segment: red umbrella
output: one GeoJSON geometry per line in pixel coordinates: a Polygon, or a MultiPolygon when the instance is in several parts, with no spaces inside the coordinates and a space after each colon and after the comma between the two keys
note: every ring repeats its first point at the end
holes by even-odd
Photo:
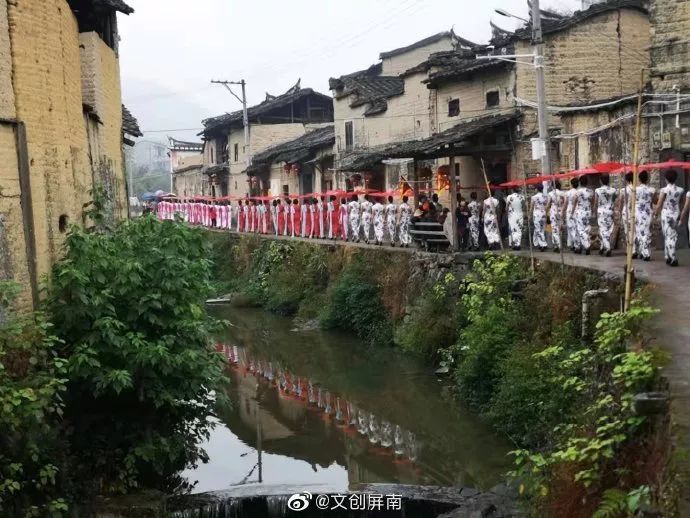
{"type": "Polygon", "coordinates": [[[659,163],[655,163],[643,164],[639,166],[638,171],[649,171],[659,169],[659,170],[672,169],[679,169],[690,170],[690,162],[684,162],[672,160],[667,161],[659,163]]]}

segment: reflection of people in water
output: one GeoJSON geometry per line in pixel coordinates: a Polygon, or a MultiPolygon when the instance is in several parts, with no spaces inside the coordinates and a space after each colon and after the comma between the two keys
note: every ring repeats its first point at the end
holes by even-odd
{"type": "Polygon", "coordinates": [[[400,426],[396,424],[395,428],[394,439],[394,451],[396,456],[399,456],[403,455],[404,451],[403,432],[400,426]]]}
{"type": "Polygon", "coordinates": [[[381,446],[385,448],[391,447],[393,443],[393,433],[391,423],[385,420],[381,420],[381,446]]]}
{"type": "Polygon", "coordinates": [[[337,396],[336,401],[335,418],[337,423],[340,424],[343,422],[343,416],[340,405],[340,398],[338,397],[337,396]]]}
{"type": "Polygon", "coordinates": [[[358,424],[357,428],[359,433],[363,435],[367,435],[368,430],[368,426],[367,417],[365,413],[359,410],[358,415],[358,424]]]}
{"type": "Polygon", "coordinates": [[[334,416],[337,425],[345,434],[362,436],[356,441],[362,446],[367,443],[381,446],[368,448],[369,453],[380,455],[394,454],[394,463],[399,464],[415,463],[419,457],[420,447],[415,434],[372,413],[358,408],[349,400],[334,395],[325,388],[294,375],[277,364],[251,357],[246,349],[218,344],[231,360],[245,367],[244,373],[251,372],[257,378],[262,377],[270,381],[275,378],[277,386],[281,393],[294,399],[304,401],[315,410],[322,410],[321,417],[334,416]]]}
{"type": "Polygon", "coordinates": [[[308,387],[308,403],[313,406],[316,402],[315,394],[314,391],[314,387],[311,381],[310,380],[308,387]]]}
{"type": "Polygon", "coordinates": [[[374,444],[378,444],[380,442],[379,429],[376,416],[372,413],[370,413],[369,420],[369,433],[368,435],[370,443],[374,444]]]}

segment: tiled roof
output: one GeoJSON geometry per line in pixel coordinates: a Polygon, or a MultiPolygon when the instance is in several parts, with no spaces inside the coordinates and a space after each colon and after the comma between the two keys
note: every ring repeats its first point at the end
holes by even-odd
{"type": "Polygon", "coordinates": [[[121,12],[125,14],[130,14],[134,12],[134,9],[127,5],[124,1],[120,0],[94,0],[98,3],[101,3],[109,7],[114,10],[121,12]]]}
{"type": "Polygon", "coordinates": [[[169,147],[173,150],[188,151],[203,151],[204,144],[201,142],[191,142],[178,140],[168,136],[169,143],[169,147]]]}
{"type": "MultiPolygon", "coordinates": [[[[332,101],[331,97],[320,93],[310,88],[301,88],[297,87],[291,89],[284,94],[276,97],[268,96],[262,103],[248,108],[248,115],[250,122],[263,115],[267,114],[273,110],[285,107],[308,96],[316,96],[328,102],[332,101]]],[[[242,125],[243,115],[243,111],[239,110],[234,112],[206,119],[202,121],[205,128],[199,135],[205,134],[224,127],[229,127],[235,125],[242,125]]]]}
{"type": "Polygon", "coordinates": [[[424,47],[445,39],[450,39],[454,47],[458,46],[472,47],[477,45],[470,41],[456,35],[452,28],[451,30],[438,33],[428,37],[406,46],[389,51],[380,53],[380,59],[384,59],[409,52],[418,48],[424,47]]]}
{"type": "MultiPolygon", "coordinates": [[[[623,8],[627,8],[637,10],[645,14],[649,14],[644,0],[611,0],[593,4],[587,10],[577,11],[571,16],[560,18],[544,18],[542,21],[542,31],[544,35],[557,33],[570,28],[589,19],[598,15],[623,8]]],[[[519,39],[531,39],[532,35],[531,30],[531,25],[527,24],[515,32],[515,36],[519,39]]]]}
{"type": "Polygon", "coordinates": [[[422,140],[398,142],[363,150],[355,150],[343,156],[338,165],[338,170],[353,172],[365,171],[370,170],[383,160],[397,158],[431,158],[440,149],[451,144],[457,144],[485,131],[503,125],[508,125],[518,120],[519,113],[512,111],[506,114],[484,116],[464,121],[447,130],[422,140]]]}
{"type": "Polygon", "coordinates": [[[67,0],[73,10],[80,11],[85,9],[92,10],[96,9],[105,10],[117,11],[127,15],[131,14],[135,11],[122,0],[67,0]]]}
{"type": "Polygon", "coordinates": [[[272,163],[285,162],[292,163],[304,161],[312,158],[316,151],[323,148],[331,148],[335,142],[335,134],[333,125],[329,125],[324,127],[313,130],[293,140],[276,145],[267,149],[262,152],[255,155],[252,160],[252,165],[247,172],[254,172],[267,167],[272,163]]]}
{"type": "Polygon", "coordinates": [[[405,53],[437,42],[447,38],[452,38],[455,36],[452,30],[450,31],[444,31],[433,35],[418,41],[412,44],[389,51],[383,52],[380,53],[380,59],[384,59],[405,53]]]}
{"type": "Polygon", "coordinates": [[[140,129],[137,120],[126,107],[122,104],[122,129],[123,133],[136,137],[140,137],[144,135],[143,134],[140,129]]]}
{"type": "Polygon", "coordinates": [[[352,95],[354,98],[350,104],[351,108],[367,104],[372,105],[365,111],[365,115],[372,115],[385,112],[387,108],[387,99],[404,93],[404,80],[396,76],[384,76],[380,75],[382,69],[381,65],[377,64],[365,70],[335,78],[329,79],[329,87],[335,91],[335,98],[342,98],[352,95]]]}

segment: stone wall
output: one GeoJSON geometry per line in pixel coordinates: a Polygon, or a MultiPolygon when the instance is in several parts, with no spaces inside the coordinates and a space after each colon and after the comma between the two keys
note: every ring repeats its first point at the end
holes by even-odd
{"type": "MultiPolygon", "coordinates": [[[[593,101],[637,92],[639,88],[641,68],[648,66],[648,54],[646,50],[650,42],[648,17],[639,11],[630,9],[619,9],[603,13],[563,31],[545,36],[544,49],[545,65],[548,69],[546,75],[546,90],[548,103],[554,105],[593,101]]],[[[529,100],[536,100],[536,77],[531,66],[519,63],[516,68],[517,80],[517,97],[529,100]]],[[[526,54],[533,51],[530,41],[519,41],[516,47],[516,54],[526,54]]]]}
{"type": "Polygon", "coordinates": [[[683,91],[690,91],[690,2],[679,0],[655,0],[651,2],[650,11],[652,26],[651,34],[652,38],[651,45],[652,74],[655,90],[667,92],[672,90],[674,85],[679,85],[683,91]]]}

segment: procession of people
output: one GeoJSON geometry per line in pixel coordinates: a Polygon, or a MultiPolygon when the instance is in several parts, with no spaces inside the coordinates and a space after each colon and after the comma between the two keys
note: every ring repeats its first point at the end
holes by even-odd
{"type": "Polygon", "coordinates": [[[341,191],[339,192],[275,198],[263,197],[249,197],[236,200],[190,199],[167,198],[158,203],[157,212],[159,219],[173,219],[178,215],[186,222],[211,228],[231,230],[240,233],[250,233],[310,239],[340,240],[350,242],[407,247],[411,244],[410,225],[413,212],[407,196],[402,197],[400,203],[396,203],[392,194],[375,192],[357,193],[341,191]]]}
{"type": "MultiPolygon", "coordinates": [[[[650,175],[646,170],[639,173],[637,186],[633,192],[633,172],[625,172],[625,186],[620,189],[612,188],[609,174],[572,176],[551,180],[547,194],[542,183],[531,182],[531,195],[516,182],[490,187],[481,202],[477,191],[470,192],[468,201],[459,192],[456,214],[458,238],[461,250],[496,250],[503,247],[504,237],[509,249],[520,250],[527,238],[535,249],[544,252],[550,247],[555,253],[565,246],[575,253],[590,255],[595,241],[600,255],[610,257],[620,234],[627,239],[633,200],[635,205],[633,228],[634,257],[646,261],[651,260],[653,221],[659,221],[664,242],[664,254],[667,265],[678,266],[676,251],[679,233],[684,230],[683,221],[689,226],[690,194],[677,184],[679,174],[674,168],[660,171],[665,186],[658,190],[650,186],[650,175]]],[[[421,195],[416,206],[411,205],[409,197],[403,194],[396,203],[393,192],[333,192],[276,197],[249,197],[236,200],[188,199],[169,198],[158,202],[157,212],[159,219],[174,219],[176,214],[188,223],[238,232],[312,239],[337,240],[348,242],[407,247],[414,241],[411,230],[416,221],[437,221],[442,225],[449,216],[434,193],[431,198],[421,195]]]]}

